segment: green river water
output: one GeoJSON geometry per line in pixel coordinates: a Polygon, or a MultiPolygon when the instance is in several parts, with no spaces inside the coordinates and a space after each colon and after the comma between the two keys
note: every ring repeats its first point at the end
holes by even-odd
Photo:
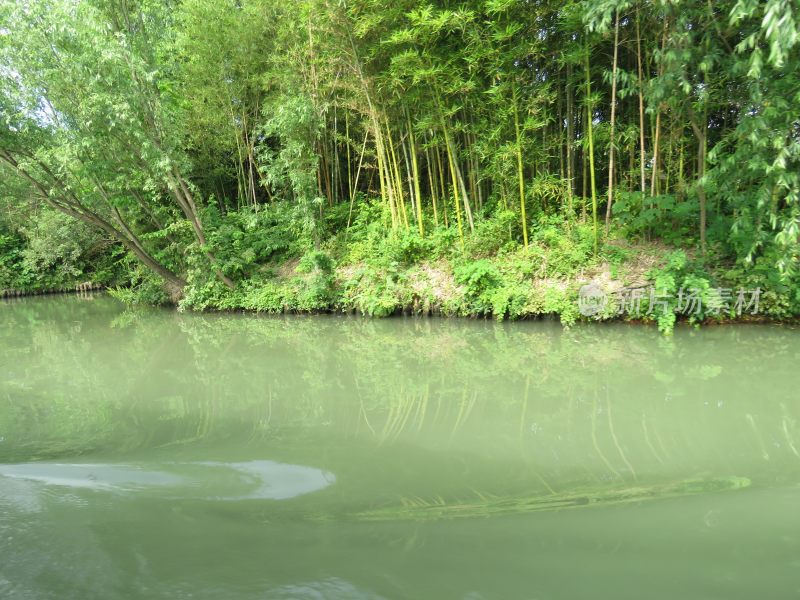
{"type": "Polygon", "coordinates": [[[0,598],[13,600],[220,599],[599,600],[800,598],[800,329],[757,325],[677,330],[671,339],[651,328],[620,325],[579,326],[565,332],[558,323],[409,319],[369,320],[336,316],[270,318],[248,315],[194,315],[165,310],[128,310],[106,296],[28,299],[0,304],[0,598]]]}

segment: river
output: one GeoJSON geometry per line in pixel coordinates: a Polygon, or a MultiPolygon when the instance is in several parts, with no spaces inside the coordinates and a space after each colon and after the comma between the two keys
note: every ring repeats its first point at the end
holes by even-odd
{"type": "Polygon", "coordinates": [[[800,588],[800,330],[788,326],[756,325],[677,329],[669,339],[648,327],[618,324],[577,326],[568,331],[549,321],[507,322],[404,318],[375,320],[338,316],[284,317],[226,314],[197,315],[157,309],[129,310],[107,296],[29,298],[0,304],[0,599],[148,599],[593,600],[798,598],[800,588]]]}

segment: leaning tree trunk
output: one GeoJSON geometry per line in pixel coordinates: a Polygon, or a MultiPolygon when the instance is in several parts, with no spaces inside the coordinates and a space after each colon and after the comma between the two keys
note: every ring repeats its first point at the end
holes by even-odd
{"type": "Polygon", "coordinates": [[[156,260],[144,247],[139,239],[125,222],[118,210],[112,207],[113,215],[119,226],[117,227],[81,202],[58,177],[45,165],[39,163],[40,168],[52,180],[49,184],[35,176],[8,151],[0,149],[0,159],[13,168],[15,172],[31,184],[43,201],[51,208],[98,229],[115,239],[134,255],[144,265],[164,281],[164,288],[171,301],[176,302],[181,299],[187,282],[156,260]]]}

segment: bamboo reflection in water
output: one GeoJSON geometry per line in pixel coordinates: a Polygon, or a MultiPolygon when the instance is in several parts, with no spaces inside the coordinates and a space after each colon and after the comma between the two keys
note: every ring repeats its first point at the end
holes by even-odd
{"type": "Polygon", "coordinates": [[[596,389],[593,395],[591,415],[591,437],[594,448],[597,454],[605,465],[615,478],[624,479],[622,475],[612,464],[600,447],[597,436],[597,415],[600,414],[597,401],[597,392],[596,389]]]}
{"type": "Polygon", "coordinates": [[[795,421],[790,419],[786,414],[787,411],[785,403],[781,403],[781,407],[783,414],[781,421],[781,428],[787,443],[790,449],[794,455],[800,458],[800,451],[799,453],[794,439],[789,430],[789,423],[791,423],[792,429],[796,427],[795,421]]]}
{"type": "Polygon", "coordinates": [[[638,479],[634,468],[628,459],[621,445],[614,429],[612,415],[611,402],[608,385],[605,386],[606,398],[606,407],[609,431],[614,444],[622,459],[631,474],[634,481],[638,479]]]}

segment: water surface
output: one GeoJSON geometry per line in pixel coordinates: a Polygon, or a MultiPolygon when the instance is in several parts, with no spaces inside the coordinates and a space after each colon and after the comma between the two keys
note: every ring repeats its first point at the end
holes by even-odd
{"type": "Polygon", "coordinates": [[[616,325],[577,327],[567,332],[553,322],[504,323],[425,319],[364,320],[344,317],[286,317],[181,314],[166,310],[128,311],[107,296],[28,299],[0,304],[0,599],[458,599],[736,599],[800,597],[800,331],[788,327],[748,326],[677,330],[669,340],[650,328],[616,325]]]}

